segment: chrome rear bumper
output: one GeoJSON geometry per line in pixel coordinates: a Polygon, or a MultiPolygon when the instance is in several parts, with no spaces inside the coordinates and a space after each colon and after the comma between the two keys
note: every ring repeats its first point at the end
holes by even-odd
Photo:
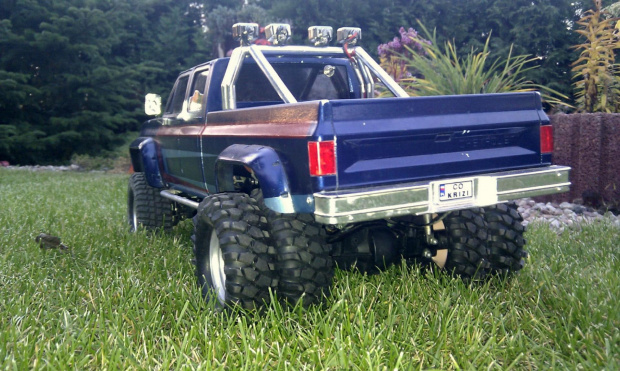
{"type": "Polygon", "coordinates": [[[569,175],[570,167],[561,166],[544,167],[478,175],[474,176],[425,182],[418,182],[393,186],[314,193],[316,221],[325,224],[343,224],[415,214],[436,213],[470,208],[487,206],[520,198],[567,192],[570,186],[569,175]],[[439,190],[441,185],[473,181],[473,193],[471,197],[451,200],[439,200],[439,190]]]}

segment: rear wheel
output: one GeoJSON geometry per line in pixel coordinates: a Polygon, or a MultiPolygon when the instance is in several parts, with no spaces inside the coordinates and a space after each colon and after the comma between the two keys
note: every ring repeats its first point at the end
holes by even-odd
{"type": "Polygon", "coordinates": [[[215,300],[219,307],[238,305],[248,309],[257,308],[270,300],[269,290],[277,288],[278,280],[274,265],[275,250],[270,246],[266,219],[262,214],[256,202],[246,194],[236,193],[227,193],[210,196],[201,202],[194,220],[194,250],[196,258],[196,275],[204,297],[208,300],[215,300]]]}
{"type": "Polygon", "coordinates": [[[316,222],[312,214],[282,214],[266,208],[260,190],[254,190],[252,194],[257,198],[267,217],[270,231],[277,253],[277,261],[276,265],[279,275],[278,296],[294,306],[301,300],[304,307],[321,303],[324,297],[329,295],[334,273],[334,264],[330,252],[330,245],[326,243],[326,233],[323,227],[316,222]]]}
{"type": "Polygon", "coordinates": [[[526,242],[523,236],[525,229],[522,223],[523,219],[517,209],[516,204],[510,204],[500,204],[487,207],[484,208],[484,217],[488,226],[488,235],[487,242],[488,250],[487,259],[490,263],[491,272],[499,274],[511,274],[520,270],[525,266],[525,259],[528,255],[524,248],[526,242]]]}
{"type": "Polygon", "coordinates": [[[325,241],[325,234],[323,228],[315,224],[314,218],[309,214],[280,214],[275,212],[270,214],[268,218],[277,253],[277,266],[280,276],[280,283],[278,287],[279,295],[292,304],[296,304],[299,300],[303,300],[303,305],[307,306],[320,303],[329,294],[334,273],[333,261],[331,256],[329,247],[325,241]]]}
{"type": "Polygon", "coordinates": [[[130,176],[128,191],[128,220],[131,231],[135,231],[141,226],[149,230],[155,230],[160,228],[164,230],[169,230],[177,224],[179,220],[176,214],[174,202],[160,196],[160,189],[154,188],[148,185],[144,173],[135,173],[130,176]]]}
{"type": "Polygon", "coordinates": [[[458,276],[465,279],[479,279],[484,277],[488,273],[489,263],[485,260],[488,253],[487,249],[485,245],[487,237],[486,224],[483,217],[481,209],[469,209],[450,212],[452,213],[443,219],[444,230],[436,232],[436,237],[441,240],[439,244],[448,247],[446,250],[439,250],[433,259],[437,265],[458,276]]]}

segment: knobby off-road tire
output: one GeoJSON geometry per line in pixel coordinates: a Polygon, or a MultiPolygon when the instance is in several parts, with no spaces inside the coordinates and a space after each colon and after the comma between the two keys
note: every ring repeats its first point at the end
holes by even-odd
{"type": "Polygon", "coordinates": [[[174,202],[165,198],[160,195],[160,189],[154,188],[148,185],[144,173],[135,173],[130,176],[128,191],[128,220],[131,231],[135,231],[141,226],[150,231],[158,229],[169,230],[180,222],[176,214],[174,202]]]}
{"type": "Polygon", "coordinates": [[[282,214],[269,209],[264,204],[262,194],[259,190],[255,190],[251,193],[259,202],[267,217],[269,228],[277,253],[277,260],[276,267],[280,279],[277,292],[279,297],[290,304],[295,305],[301,300],[304,307],[321,303],[325,297],[329,296],[334,274],[334,264],[330,252],[330,245],[326,243],[326,233],[323,227],[315,221],[312,214],[282,214]]]}
{"type": "Polygon", "coordinates": [[[469,209],[465,210],[454,211],[443,220],[445,230],[436,235],[440,238],[447,238],[448,251],[444,268],[449,272],[466,280],[475,279],[480,279],[486,276],[488,272],[489,262],[485,260],[488,253],[486,245],[487,233],[485,220],[482,215],[483,211],[480,209],[469,209]]]}
{"type": "Polygon", "coordinates": [[[275,250],[271,245],[267,230],[267,221],[254,199],[243,193],[225,193],[209,196],[201,202],[194,220],[194,250],[196,259],[196,275],[204,297],[207,301],[215,299],[219,307],[238,305],[247,309],[254,309],[270,301],[269,289],[276,289],[278,284],[277,273],[274,266],[275,250]]]}
{"type": "Polygon", "coordinates": [[[492,273],[503,275],[508,275],[516,272],[522,269],[525,264],[525,259],[528,255],[524,248],[526,242],[523,236],[525,229],[522,223],[523,219],[514,204],[499,204],[484,208],[484,217],[486,221],[488,230],[488,236],[487,240],[488,254],[486,258],[490,263],[490,269],[492,273]]]}

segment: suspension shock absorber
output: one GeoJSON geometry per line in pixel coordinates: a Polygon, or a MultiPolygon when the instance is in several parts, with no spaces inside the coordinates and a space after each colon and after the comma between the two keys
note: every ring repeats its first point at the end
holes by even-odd
{"type": "MultiPolygon", "coordinates": [[[[433,223],[431,214],[423,214],[424,222],[424,231],[427,245],[434,247],[438,244],[438,240],[434,236],[432,225],[433,223]]],[[[425,258],[430,259],[434,256],[436,252],[435,248],[429,249],[431,248],[425,248],[422,253],[425,258]]]]}

